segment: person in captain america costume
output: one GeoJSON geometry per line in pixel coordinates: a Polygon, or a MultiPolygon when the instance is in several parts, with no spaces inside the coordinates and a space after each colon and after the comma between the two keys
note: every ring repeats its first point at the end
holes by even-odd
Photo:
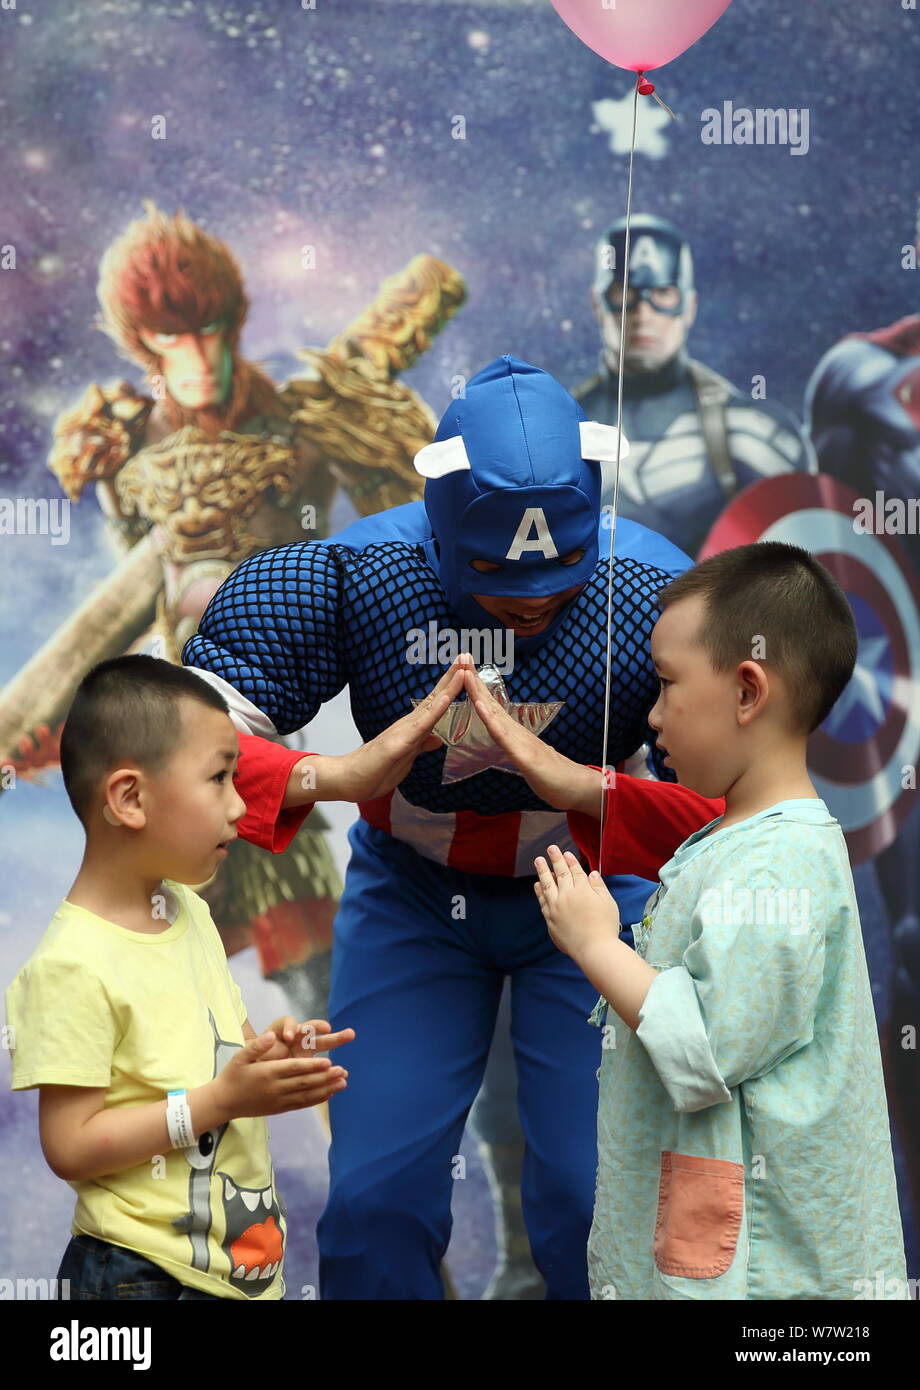
{"type": "MultiPolygon", "coordinates": [[[[686,340],[698,308],[691,246],[673,222],[646,213],[631,218],[623,388],[623,429],[630,442],[630,454],[620,471],[616,513],[647,524],[695,557],[712,526],[730,499],[753,482],[792,470],[817,471],[811,444],[790,412],[766,400],[754,398],[687,353],[686,340]]],[[[593,420],[615,422],[620,351],[620,322],[626,260],[626,218],[615,221],[596,246],[596,271],[590,298],[602,339],[600,371],[577,386],[572,393],[593,420]]],[[[613,503],[612,479],[606,471],[602,505],[613,503]]]]}
{"type": "MultiPolygon", "coordinates": [[[[586,1248],[595,1184],[598,1035],[585,1022],[595,1001],[590,986],[548,938],[533,893],[533,859],[552,842],[573,849],[565,814],[540,801],[489,737],[465,698],[457,698],[434,725],[439,744],[419,753],[397,787],[358,803],[345,888],[336,922],[329,1018],[353,1026],[349,1087],[333,1107],[329,1200],[318,1227],[322,1298],[438,1299],[443,1295],[439,1267],[450,1235],[450,1203],[464,1121],[482,1079],[503,979],[510,975],[519,1107],[527,1146],[521,1192],[534,1258],[552,1299],[587,1299],[586,1248]]],[[[182,660],[222,691],[244,735],[298,730],[347,683],[356,727],[367,746],[412,710],[443,674],[453,639],[491,638],[493,656],[512,633],[512,661],[483,661],[490,688],[519,721],[576,762],[603,761],[608,566],[600,520],[601,463],[617,459],[617,430],[591,420],[550,375],[506,354],[479,372],[446,410],[433,443],[415,457],[426,482],[424,500],[360,520],[331,539],[265,550],[242,564],[216,592],[182,660]]],[[[646,718],[659,690],[648,648],[658,589],[690,564],[685,554],[644,526],[623,520],[617,526],[612,589],[612,660],[607,765],[620,765],[646,742],[659,775],[666,780],[646,718]]],[[[241,756],[238,786],[250,809],[239,831],[277,851],[304,810],[281,798],[295,754],[268,744],[272,786],[255,807],[258,757],[241,756]]],[[[607,875],[625,923],[637,920],[652,885],[637,879],[607,875]]]]}

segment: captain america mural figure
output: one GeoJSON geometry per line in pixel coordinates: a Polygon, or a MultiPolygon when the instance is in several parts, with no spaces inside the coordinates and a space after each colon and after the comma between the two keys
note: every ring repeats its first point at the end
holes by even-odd
{"type": "MultiPolygon", "coordinates": [[[[435,725],[438,745],[420,753],[394,790],[358,804],[344,891],[335,925],[329,1020],[353,1026],[347,1089],[331,1108],[330,1192],[319,1226],[321,1296],[326,1299],[439,1299],[444,1294],[439,1267],[451,1234],[450,1205],[464,1123],[481,1083],[504,979],[510,977],[512,1037],[525,1142],[522,1203],[533,1254],[551,1299],[587,1299],[586,1245],[594,1201],[599,1034],[586,1023],[597,994],[571,961],[552,944],[533,894],[533,859],[551,843],[574,849],[565,814],[540,801],[490,738],[464,695],[448,707],[435,725]]],[[[600,525],[601,467],[628,453],[615,428],[592,420],[549,374],[506,354],[475,375],[443,415],[434,441],[415,457],[425,481],[424,500],[359,520],[331,539],[284,546],[251,556],[222,584],[183,653],[183,661],[222,691],[240,731],[258,734],[299,730],[347,684],[355,723],[365,745],[410,712],[440,678],[456,644],[480,642],[477,664],[498,699],[545,741],[579,763],[603,765],[610,533],[600,525]]],[[[688,567],[688,557],[657,533],[623,518],[617,526],[612,578],[611,661],[606,766],[618,766],[648,742],[658,774],[666,780],[646,718],[659,690],[648,647],[659,587],[688,567]]],[[[637,921],[651,886],[639,879],[605,876],[626,923],[637,921]]]]}
{"type": "MultiPolygon", "coordinates": [[[[812,446],[791,413],[767,400],[754,398],[687,353],[686,340],[698,306],[691,246],[674,224],[655,215],[631,217],[623,387],[623,426],[631,451],[620,471],[616,513],[654,528],[694,557],[726,502],[751,483],[791,470],[816,471],[812,446]]],[[[591,419],[615,423],[626,246],[626,218],[615,221],[596,246],[596,270],[591,297],[602,340],[600,370],[572,391],[591,419]]],[[[606,469],[602,505],[613,504],[613,490],[606,469]]]]}
{"type": "MultiPolygon", "coordinates": [[[[920,494],[920,314],[911,314],[881,328],[848,334],[823,354],[805,389],[805,414],[822,473],[840,480],[856,494],[851,525],[858,541],[870,534],[894,537],[913,573],[914,586],[893,595],[907,616],[917,613],[920,584],[920,539],[909,513],[920,494]]],[[[920,1117],[916,1105],[920,1067],[914,1044],[920,1011],[920,821],[915,772],[920,756],[920,686],[901,677],[914,730],[913,746],[896,767],[894,789],[887,797],[878,793],[880,773],[884,768],[884,749],[873,749],[867,768],[859,768],[857,743],[852,750],[852,769],[863,818],[872,825],[871,854],[889,920],[891,960],[889,1016],[881,1030],[890,1103],[896,1122],[910,1185],[915,1224],[920,1224],[920,1117]]],[[[865,692],[862,737],[874,736],[881,744],[898,674],[892,670],[891,642],[866,626],[866,604],[855,602],[861,637],[861,687],[865,692]]]]}

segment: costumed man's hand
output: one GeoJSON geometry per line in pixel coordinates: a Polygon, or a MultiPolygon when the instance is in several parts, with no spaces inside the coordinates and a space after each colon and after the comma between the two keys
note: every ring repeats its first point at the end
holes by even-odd
{"type": "Polygon", "coordinates": [[[360,748],[337,759],[336,779],[340,794],[335,798],[357,802],[371,800],[392,790],[408,774],[419,752],[432,751],[444,745],[443,741],[432,732],[434,725],[463,688],[464,671],[473,664],[469,653],[460,653],[447,672],[416,708],[360,748]]]}
{"type": "Polygon", "coordinates": [[[539,878],[534,888],[552,939],[557,947],[577,961],[584,961],[598,945],[618,940],[620,917],[618,907],[599,874],[586,875],[574,854],[567,852],[563,855],[558,846],[552,845],[547,849],[552,868],[543,857],[537,857],[534,862],[539,878]]]}
{"type": "Polygon", "coordinates": [[[472,665],[466,669],[465,682],[467,692],[486,728],[496,744],[507,752],[533,791],[550,806],[562,810],[579,810],[598,816],[600,812],[602,777],[599,771],[586,767],[567,758],[513,719],[494,698],[480,679],[472,665]]]}

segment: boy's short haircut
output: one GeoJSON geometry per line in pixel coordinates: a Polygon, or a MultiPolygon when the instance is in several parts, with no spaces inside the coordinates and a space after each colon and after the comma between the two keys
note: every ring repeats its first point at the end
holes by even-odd
{"type": "Polygon", "coordinates": [[[656,601],[662,609],[683,598],[699,594],[705,599],[706,615],[696,636],[717,671],[731,670],[744,660],[757,659],[757,638],[761,639],[763,665],[775,668],[786,684],[794,720],[808,734],[823,722],[854,672],[857,650],[857,633],[853,615],[843,591],[825,567],[806,550],[783,542],[753,543],[720,552],[697,564],[659,591],[656,601]]]}
{"type": "Polygon", "coordinates": [[[227,704],[217,690],[187,668],[144,654],[132,654],[103,661],[91,669],[78,687],[61,735],[61,764],[65,789],[75,812],[86,827],[91,812],[93,795],[100,779],[119,765],[134,765],[154,773],[165,765],[181,740],[181,698],[191,698],[229,715],[227,704]]]}

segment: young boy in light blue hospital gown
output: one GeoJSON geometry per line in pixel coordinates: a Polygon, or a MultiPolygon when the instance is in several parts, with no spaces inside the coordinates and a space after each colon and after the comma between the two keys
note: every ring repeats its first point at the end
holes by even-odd
{"type": "MultiPolygon", "coordinates": [[[[825,719],[853,673],[856,630],[845,596],[825,568],[803,549],[769,541],[716,554],[671,583],[658,595],[662,613],[650,640],[662,691],[649,719],[682,785],[711,798],[725,797],[725,813],[689,836],[660,871],[660,882],[635,933],[635,951],[618,938],[619,914],[601,879],[553,846],[537,861],[537,896],[555,944],[571,956],[603,995],[591,1019],[605,1028],[600,1079],[597,1188],[588,1259],[593,1299],[848,1300],[909,1297],[879,1045],[852,877],[842,830],[808,778],[807,737],[825,719]]],[[[487,724],[550,804],[584,808],[586,785],[601,799],[601,772],[575,766],[483,704],[487,724]]],[[[579,842],[593,864],[598,862],[596,843],[579,842]]],[[[605,814],[604,862],[610,862],[608,818],[605,814]]]]}

